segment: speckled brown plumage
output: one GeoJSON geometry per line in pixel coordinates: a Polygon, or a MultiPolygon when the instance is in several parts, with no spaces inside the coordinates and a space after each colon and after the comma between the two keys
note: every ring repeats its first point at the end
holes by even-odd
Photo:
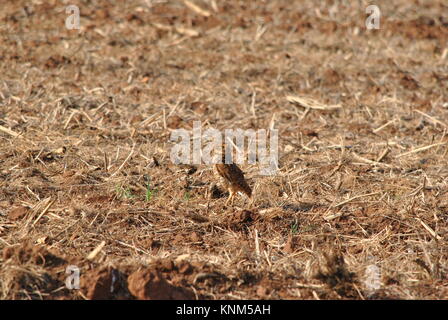
{"type": "Polygon", "coordinates": [[[224,187],[228,189],[229,193],[229,197],[225,204],[227,204],[230,200],[233,204],[234,196],[239,192],[245,193],[249,198],[252,196],[252,191],[245,179],[242,171],[236,164],[232,163],[229,164],[225,163],[225,158],[223,155],[222,162],[224,163],[214,164],[217,172],[221,178],[224,187]]]}

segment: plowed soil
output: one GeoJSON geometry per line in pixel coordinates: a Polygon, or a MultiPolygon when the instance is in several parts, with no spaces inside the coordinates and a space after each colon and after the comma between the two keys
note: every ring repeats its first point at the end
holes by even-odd
{"type": "Polygon", "coordinates": [[[446,1],[397,0],[378,3],[381,14],[379,29],[366,29],[368,1],[213,1],[102,1],[44,1],[2,0],[0,20],[0,299],[448,299],[448,7],[446,1]],[[240,195],[232,206],[225,204],[228,195],[207,165],[175,165],[171,160],[171,133],[176,129],[191,130],[194,121],[201,121],[203,129],[279,129],[279,169],[273,176],[260,176],[257,164],[240,165],[255,196],[252,204],[240,195]],[[79,31],[66,29],[67,5],[78,5],[81,14],[79,31]],[[73,266],[79,269],[80,289],[65,286],[73,266]]]}

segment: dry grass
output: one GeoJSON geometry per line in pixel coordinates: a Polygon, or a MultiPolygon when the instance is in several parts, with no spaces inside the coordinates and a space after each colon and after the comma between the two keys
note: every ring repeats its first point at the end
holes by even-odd
{"type": "Polygon", "coordinates": [[[380,31],[364,29],[366,2],[312,1],[152,1],[127,1],[115,6],[108,1],[69,1],[81,8],[81,32],[65,30],[65,7],[58,1],[18,1],[6,1],[0,13],[0,249],[0,299],[63,299],[147,297],[132,284],[142,277],[163,283],[166,298],[239,299],[448,299],[448,136],[448,46],[447,5],[442,1],[391,1],[380,4],[382,15],[380,31]],[[255,195],[254,209],[248,210],[246,200],[239,198],[234,207],[224,207],[225,197],[209,187],[215,181],[210,166],[176,166],[170,162],[170,133],[175,128],[191,128],[193,120],[201,120],[204,128],[279,129],[280,167],[276,176],[258,176],[258,166],[242,166],[255,195]],[[81,290],[65,289],[65,268],[71,264],[81,267],[81,290]],[[380,269],[381,288],[373,291],[365,286],[366,269],[374,265],[380,269]]]}

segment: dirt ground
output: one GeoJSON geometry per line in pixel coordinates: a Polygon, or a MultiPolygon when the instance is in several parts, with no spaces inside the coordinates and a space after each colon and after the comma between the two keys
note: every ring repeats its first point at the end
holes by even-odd
{"type": "Polygon", "coordinates": [[[445,0],[378,1],[381,14],[379,30],[366,29],[368,1],[213,1],[136,1],[42,1],[8,0],[1,3],[0,24],[0,299],[448,299],[448,7],[445,0]],[[241,195],[233,205],[225,205],[227,195],[208,165],[176,165],[170,159],[172,131],[181,128],[190,130],[198,119],[204,128],[279,129],[279,170],[273,176],[261,176],[257,164],[241,165],[254,194],[253,206],[241,195]],[[65,23],[69,4],[80,7],[80,30],[67,30],[65,23]],[[79,268],[80,289],[66,287],[71,265],[79,268]]]}

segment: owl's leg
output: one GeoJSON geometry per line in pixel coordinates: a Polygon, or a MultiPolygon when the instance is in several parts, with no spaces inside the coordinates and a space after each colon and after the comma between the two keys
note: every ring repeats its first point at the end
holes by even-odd
{"type": "Polygon", "coordinates": [[[231,189],[229,189],[229,197],[226,202],[226,206],[230,201],[231,203],[232,205],[233,203],[233,202],[235,194],[233,190],[231,189]]]}
{"type": "Polygon", "coordinates": [[[249,208],[252,208],[254,204],[254,201],[255,199],[253,194],[252,196],[247,198],[249,198],[249,208]]]}

